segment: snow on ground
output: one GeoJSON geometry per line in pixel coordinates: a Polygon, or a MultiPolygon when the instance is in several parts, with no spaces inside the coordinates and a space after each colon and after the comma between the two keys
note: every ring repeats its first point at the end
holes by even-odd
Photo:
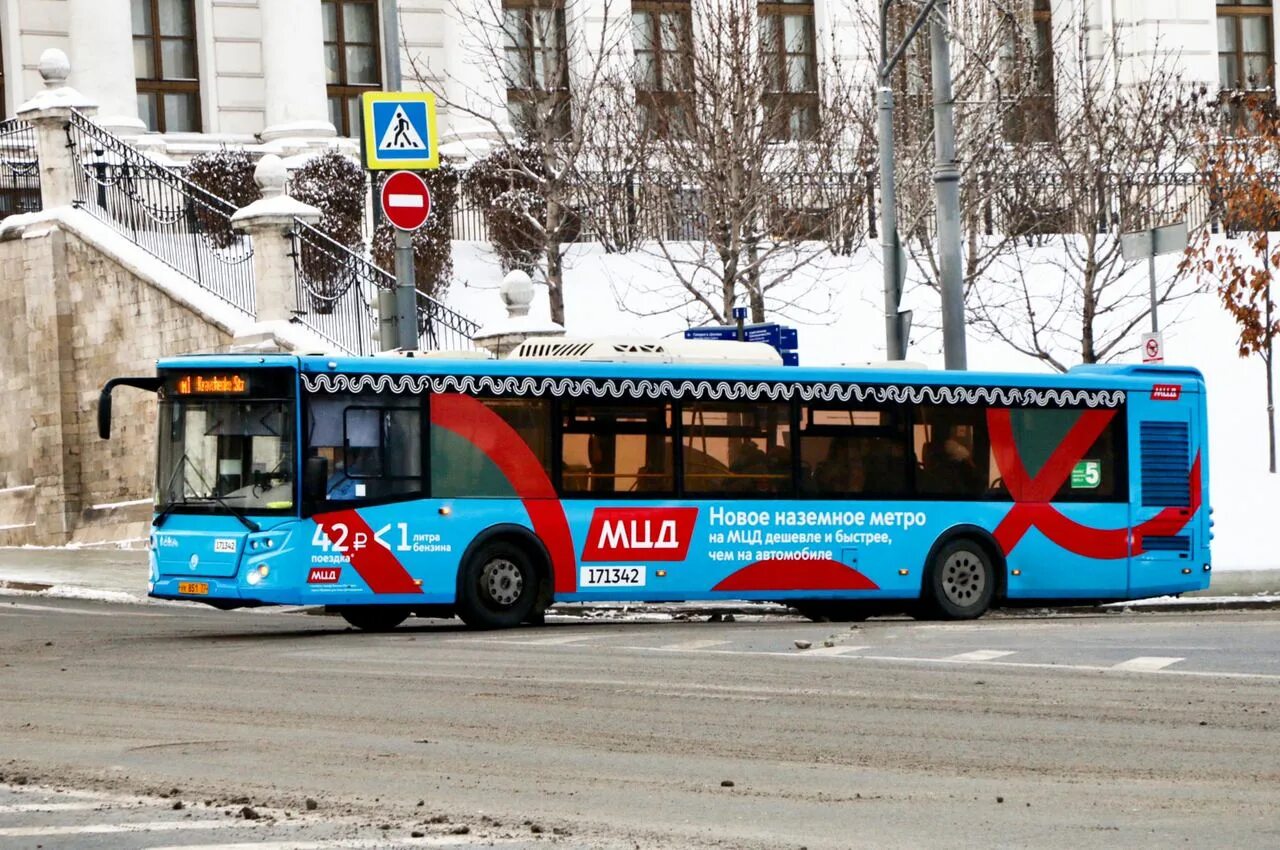
{"type": "MultiPolygon", "coordinates": [[[[1264,371],[1259,359],[1242,360],[1236,355],[1236,328],[1213,294],[1201,294],[1161,311],[1169,365],[1191,365],[1205,372],[1209,393],[1211,502],[1215,523],[1214,556],[1216,569],[1280,569],[1280,556],[1274,552],[1267,529],[1276,519],[1275,505],[1280,504],[1280,476],[1268,474],[1264,371]]],[[[858,364],[883,360],[882,280],[876,245],[851,257],[829,257],[803,270],[784,297],[798,303],[772,319],[799,327],[802,365],[858,364]]],[[[574,245],[567,262],[565,294],[567,334],[571,336],[668,336],[705,321],[692,309],[654,313],[673,299],[672,275],[664,260],[646,253],[606,254],[597,244],[574,245]]],[[[502,274],[487,243],[454,242],[455,281],[446,299],[451,306],[485,325],[506,316],[497,293],[502,274]]],[[[996,342],[984,341],[971,333],[967,342],[970,369],[1043,372],[1047,367],[996,342]]],[[[937,331],[914,331],[908,358],[941,369],[941,339],[937,331]]],[[[904,298],[904,305],[916,309],[917,327],[929,324],[928,317],[936,308],[918,289],[904,298]]],[[[541,320],[549,317],[545,290],[540,287],[530,315],[541,320]]],[[[1158,274],[1169,275],[1175,261],[1162,257],[1158,274]]],[[[1136,353],[1122,360],[1139,362],[1136,353]]]]}

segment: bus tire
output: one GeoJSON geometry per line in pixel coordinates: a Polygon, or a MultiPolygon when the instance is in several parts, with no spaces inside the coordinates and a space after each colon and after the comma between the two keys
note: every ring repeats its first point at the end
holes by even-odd
{"type": "Polygon", "coordinates": [[[938,550],[929,566],[925,583],[925,603],[929,612],[942,619],[958,620],[975,619],[988,610],[995,596],[997,578],[991,557],[983,545],[971,537],[959,537],[948,542],[938,550]]]}
{"type": "Polygon", "coordinates": [[[539,594],[539,577],[532,560],[524,548],[508,540],[497,539],[484,543],[473,552],[461,569],[456,610],[459,617],[471,628],[490,629],[515,627],[529,619],[535,610],[539,594]]]}
{"type": "Polygon", "coordinates": [[[396,606],[376,605],[367,606],[345,606],[339,609],[338,613],[353,627],[362,631],[373,632],[384,632],[392,630],[401,624],[410,614],[409,609],[396,606]]]}

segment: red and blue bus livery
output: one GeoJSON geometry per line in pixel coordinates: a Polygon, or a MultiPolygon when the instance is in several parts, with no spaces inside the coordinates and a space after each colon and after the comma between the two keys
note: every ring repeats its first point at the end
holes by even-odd
{"type": "Polygon", "coordinates": [[[197,600],[222,608],[272,604],[326,605],[363,629],[392,628],[410,615],[456,614],[472,626],[491,628],[535,622],[553,602],[741,599],[785,602],[811,617],[854,617],[906,602],[946,619],[977,617],[994,605],[1127,599],[1205,589],[1211,570],[1204,381],[1194,369],[1087,365],[1063,375],[1025,375],[866,368],[791,368],[753,363],[619,362],[525,358],[489,361],[435,357],[183,356],[159,362],[157,377],[117,379],[104,388],[100,426],[110,432],[110,391],[119,382],[159,393],[159,456],[149,592],[157,598],[197,600]]]}

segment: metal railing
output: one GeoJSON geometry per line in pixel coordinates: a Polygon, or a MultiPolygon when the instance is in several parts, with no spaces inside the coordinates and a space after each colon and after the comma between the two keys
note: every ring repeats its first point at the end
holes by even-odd
{"type": "Polygon", "coordinates": [[[66,124],[67,140],[74,164],[77,205],[207,291],[250,316],[257,316],[251,239],[233,229],[231,222],[235,207],[198,186],[99,127],[77,112],[66,124]]]}
{"type": "MultiPolygon", "coordinates": [[[[963,178],[974,187],[977,201],[965,212],[968,227],[986,235],[1040,235],[1131,230],[1184,218],[1192,228],[1207,224],[1214,232],[1228,228],[1204,173],[1167,171],[1136,175],[1100,174],[1088,176],[1094,213],[1087,216],[1065,200],[1069,181],[1073,191],[1080,192],[1079,177],[1038,172],[1016,180],[1008,174],[970,173],[963,178]]],[[[581,225],[573,241],[597,241],[623,249],[643,240],[698,241],[707,235],[701,188],[678,175],[659,171],[643,175],[586,175],[575,192],[573,206],[581,225]]],[[[768,235],[826,240],[837,252],[849,252],[861,241],[879,239],[878,185],[872,171],[826,174],[795,173],[770,177],[772,198],[760,214],[768,235]]],[[[488,241],[487,210],[472,203],[461,189],[452,220],[453,240],[488,241]]],[[[929,206],[910,235],[903,231],[903,238],[933,238],[933,213],[929,206]]]]}
{"type": "Polygon", "coordinates": [[[0,219],[17,214],[39,211],[42,207],[39,168],[35,131],[29,122],[17,118],[0,122],[0,219]]]}
{"type": "MultiPolygon", "coordinates": [[[[376,312],[373,308],[379,291],[394,291],[396,284],[394,277],[361,255],[299,219],[295,219],[292,233],[294,244],[295,291],[299,308],[297,321],[347,353],[355,355],[373,354],[380,350],[376,312]]],[[[425,293],[417,291],[418,335],[420,350],[472,350],[479,325],[425,293]]]]}
{"type": "Polygon", "coordinates": [[[295,320],[348,354],[367,355],[379,350],[376,338],[377,327],[371,303],[376,297],[379,279],[387,274],[367,260],[306,222],[295,218],[292,230],[295,292],[298,308],[295,320]]]}
{"type": "Polygon", "coordinates": [[[419,290],[417,290],[417,308],[419,348],[423,350],[472,350],[476,348],[474,338],[480,328],[478,323],[447,307],[437,299],[419,290]]]}

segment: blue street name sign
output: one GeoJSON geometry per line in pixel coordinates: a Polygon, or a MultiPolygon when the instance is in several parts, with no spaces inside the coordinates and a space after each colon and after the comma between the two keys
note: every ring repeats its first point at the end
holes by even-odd
{"type": "MultiPolygon", "coordinates": [[[[744,326],[743,333],[745,341],[764,343],[774,348],[782,355],[785,365],[798,365],[798,330],[775,323],[763,323],[744,326]]],[[[684,330],[685,339],[722,340],[738,340],[738,330],[736,326],[706,326],[684,330]]]]}

